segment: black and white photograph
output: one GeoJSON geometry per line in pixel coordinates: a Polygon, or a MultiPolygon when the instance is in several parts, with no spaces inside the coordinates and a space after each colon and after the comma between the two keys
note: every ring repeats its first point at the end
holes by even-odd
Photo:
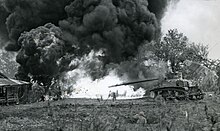
{"type": "Polygon", "coordinates": [[[220,0],[0,0],[0,131],[220,131],[220,9],[220,0]]]}

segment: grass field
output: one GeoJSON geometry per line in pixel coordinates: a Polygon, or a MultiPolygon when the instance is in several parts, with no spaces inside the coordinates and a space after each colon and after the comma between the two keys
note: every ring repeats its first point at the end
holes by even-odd
{"type": "Polygon", "coordinates": [[[42,102],[20,105],[1,106],[0,111],[0,131],[11,131],[9,130],[18,131],[65,131],[211,131],[220,130],[220,101],[218,96],[216,96],[197,101],[170,101],[166,102],[162,100],[153,100],[148,98],[144,99],[130,100],[118,100],[114,102],[110,100],[99,101],[94,99],[66,99],[58,101],[42,102]]]}

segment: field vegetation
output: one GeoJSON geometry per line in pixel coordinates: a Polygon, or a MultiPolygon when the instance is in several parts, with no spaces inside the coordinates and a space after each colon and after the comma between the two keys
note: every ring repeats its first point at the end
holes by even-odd
{"type": "Polygon", "coordinates": [[[197,101],[165,101],[162,99],[158,98],[154,100],[148,98],[135,100],[118,100],[114,102],[110,100],[99,101],[94,99],[66,99],[58,101],[43,102],[33,103],[34,104],[18,105],[2,106],[0,116],[0,129],[4,131],[18,130],[27,131],[31,130],[42,131],[216,131],[220,130],[220,116],[219,105],[220,101],[218,96],[213,96],[211,97],[207,97],[203,100],[197,101]]]}

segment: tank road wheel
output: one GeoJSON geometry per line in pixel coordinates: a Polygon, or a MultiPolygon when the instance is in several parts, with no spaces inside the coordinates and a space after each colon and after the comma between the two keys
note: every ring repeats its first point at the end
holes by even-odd
{"type": "Polygon", "coordinates": [[[166,97],[166,100],[172,100],[176,99],[175,92],[174,90],[168,90],[168,93],[166,97]]]}
{"type": "Polygon", "coordinates": [[[164,99],[164,100],[168,100],[169,94],[167,90],[162,91],[162,94],[161,94],[164,99]]]}
{"type": "Polygon", "coordinates": [[[196,99],[199,100],[203,99],[204,97],[204,92],[203,94],[201,90],[197,91],[200,92],[196,95],[196,99]]]}
{"type": "Polygon", "coordinates": [[[205,97],[204,96],[203,94],[198,94],[200,95],[196,95],[196,100],[201,100],[205,97]]]}
{"type": "Polygon", "coordinates": [[[156,98],[156,93],[154,91],[150,91],[150,97],[154,99],[156,98]]]}
{"type": "Polygon", "coordinates": [[[184,92],[180,91],[176,91],[175,96],[177,100],[187,100],[187,94],[184,92]]]}
{"type": "Polygon", "coordinates": [[[197,95],[190,95],[190,98],[188,99],[193,100],[199,100],[199,97],[201,96],[197,95]]]}

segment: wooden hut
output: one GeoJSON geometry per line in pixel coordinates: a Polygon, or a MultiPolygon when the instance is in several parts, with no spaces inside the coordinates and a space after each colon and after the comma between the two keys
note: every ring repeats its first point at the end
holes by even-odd
{"type": "Polygon", "coordinates": [[[21,81],[19,80],[11,79],[7,77],[1,73],[0,74],[0,103],[2,104],[6,104],[8,105],[10,103],[17,103],[17,104],[19,103],[19,99],[23,96],[25,92],[24,91],[30,87],[30,83],[28,82],[21,81]]]}

